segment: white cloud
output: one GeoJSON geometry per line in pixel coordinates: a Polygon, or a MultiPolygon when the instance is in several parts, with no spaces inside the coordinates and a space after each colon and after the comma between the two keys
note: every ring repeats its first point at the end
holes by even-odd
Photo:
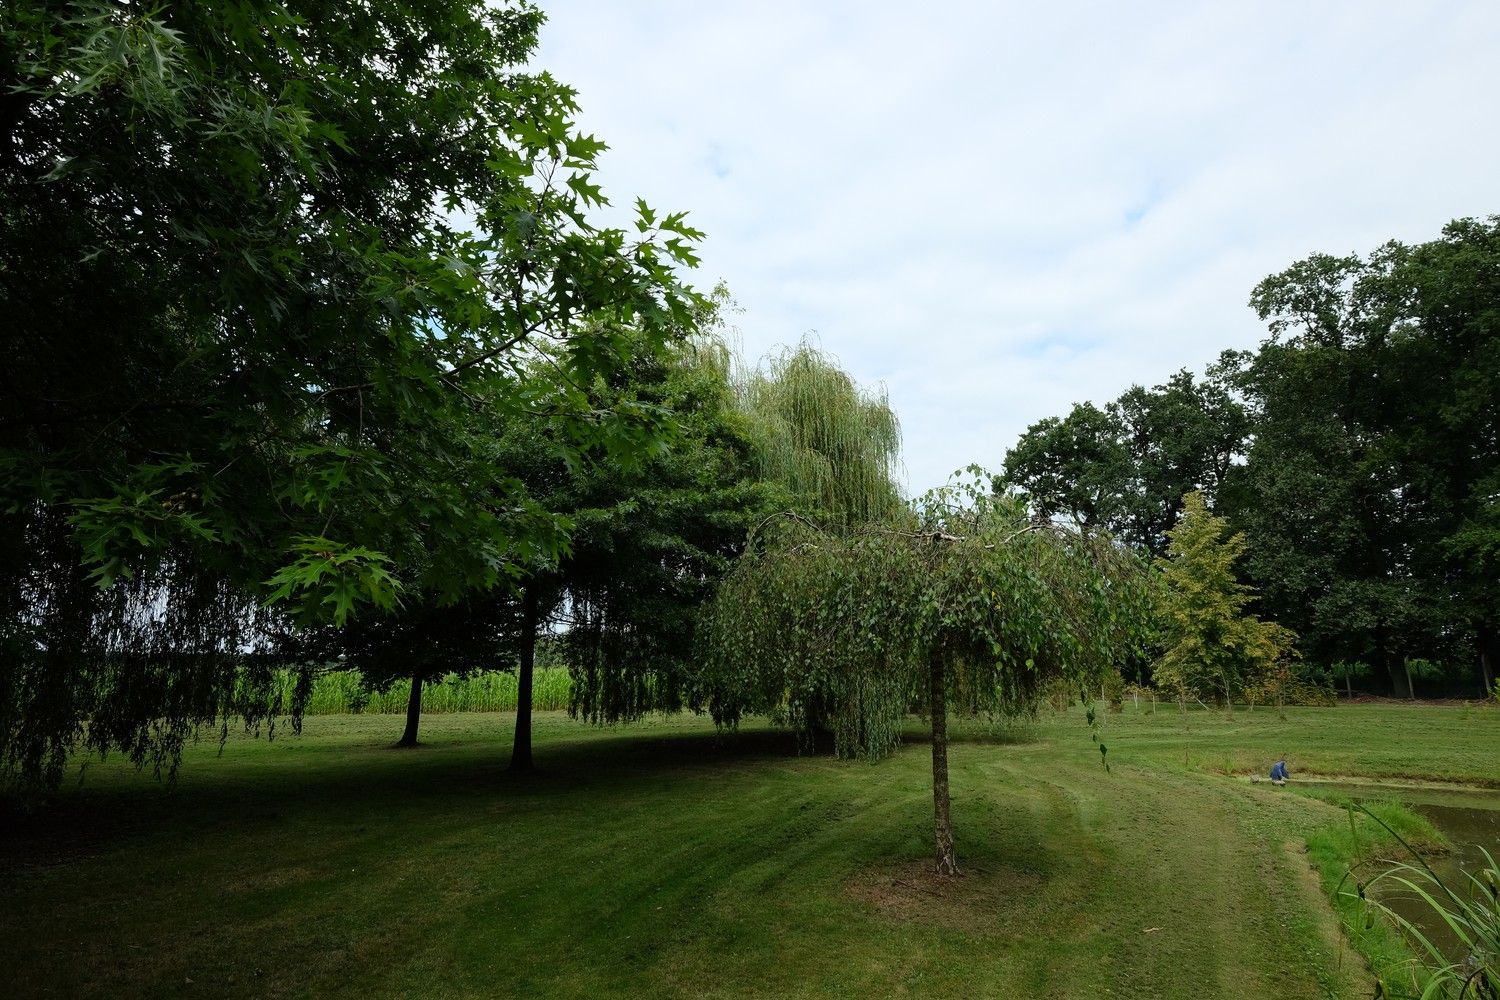
{"type": "Polygon", "coordinates": [[[580,91],[584,127],[611,144],[600,176],[619,203],[641,195],[658,208],[685,209],[708,234],[700,283],[724,278],[743,306],[743,347],[753,358],[811,332],[860,380],[885,382],[903,421],[911,490],[920,492],[971,461],[995,467],[1024,426],[1083,399],[1108,400],[1135,382],[1158,383],[1180,366],[1199,368],[1224,348],[1254,346],[1264,332],[1245,304],[1255,281],[1308,253],[1366,251],[1388,238],[1429,239],[1452,217],[1500,212],[1494,164],[1500,159],[1491,95],[1500,92],[1500,5],[1490,2],[945,4],[923,12],[907,4],[558,0],[550,5],[537,62],[580,91]]]}

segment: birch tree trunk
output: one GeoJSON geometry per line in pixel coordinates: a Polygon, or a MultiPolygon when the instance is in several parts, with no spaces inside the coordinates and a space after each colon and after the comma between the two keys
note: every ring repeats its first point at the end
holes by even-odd
{"type": "Polygon", "coordinates": [[[932,764],[933,774],[935,853],[938,875],[956,875],[958,871],[954,849],[951,816],[947,750],[945,664],[940,654],[934,653],[930,665],[930,695],[932,764]]]}

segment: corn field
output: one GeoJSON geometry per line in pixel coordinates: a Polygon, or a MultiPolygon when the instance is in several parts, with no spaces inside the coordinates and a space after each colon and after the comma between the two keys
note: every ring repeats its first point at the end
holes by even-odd
{"type": "MultiPolygon", "coordinates": [[[[450,674],[438,682],[425,683],[422,694],[423,713],[514,711],[517,706],[518,679],[513,672],[489,671],[461,678],[450,674]]],[[[396,682],[385,693],[364,689],[359,672],[346,670],[325,672],[317,676],[305,711],[307,715],[351,714],[356,713],[387,714],[405,713],[410,692],[410,680],[396,682]]],[[[565,710],[568,706],[572,683],[565,668],[538,668],[535,672],[533,686],[533,708],[538,711],[565,710]]],[[[289,673],[286,683],[289,689],[293,680],[289,673]]]]}

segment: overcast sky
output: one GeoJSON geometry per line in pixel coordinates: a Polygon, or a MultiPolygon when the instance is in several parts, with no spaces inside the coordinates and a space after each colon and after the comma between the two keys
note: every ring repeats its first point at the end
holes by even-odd
{"type": "Polygon", "coordinates": [[[549,17],[537,62],[580,91],[583,127],[610,144],[599,177],[617,204],[642,196],[657,209],[684,210],[708,234],[697,284],[725,280],[741,305],[742,349],[751,360],[809,335],[863,383],[883,383],[903,423],[909,492],[922,492],[973,461],[994,469],[1026,425],[1088,398],[1102,403],[1135,383],[1154,385],[1182,366],[1199,371],[1224,348],[1255,346],[1265,331],[1245,304],[1255,282],[1310,252],[1365,252],[1387,239],[1428,240],[1452,217],[1500,213],[1500,2],[1027,3],[759,2],[634,0],[542,0],[549,17]]]}

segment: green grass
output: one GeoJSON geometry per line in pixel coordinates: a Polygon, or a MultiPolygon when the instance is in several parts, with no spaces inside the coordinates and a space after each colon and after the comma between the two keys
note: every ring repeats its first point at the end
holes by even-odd
{"type": "Polygon", "coordinates": [[[1112,773],[1106,776],[1078,712],[999,732],[964,724],[952,753],[954,816],[965,879],[937,884],[926,875],[931,813],[927,748],[917,742],[878,765],[796,755],[792,737],[759,724],[725,737],[693,717],[598,731],[550,713],[537,718],[538,774],[518,779],[507,772],[512,716],[452,713],[424,719],[422,749],[392,751],[399,720],[370,715],[309,717],[302,736],[194,747],[172,789],[115,762],[95,766],[42,814],[6,817],[0,871],[0,996],[846,996],[1268,998],[1362,997],[1370,992],[1362,962],[1344,946],[1302,845],[1344,816],[1330,804],[1221,774],[1268,767],[1271,754],[1285,749],[1294,771],[1489,780],[1500,753],[1500,716],[1491,711],[1380,706],[1276,712],[1107,715],[1112,773]]]}
{"type": "Polygon", "coordinates": [[[1354,776],[1379,779],[1454,782],[1500,788],[1500,706],[1483,703],[1467,706],[1405,705],[1345,705],[1333,709],[1289,707],[1279,714],[1275,708],[1237,709],[1231,714],[1194,708],[1182,715],[1175,705],[1159,704],[1153,716],[1145,704],[1137,712],[1128,704],[1123,714],[1102,713],[1112,761],[1116,748],[1140,761],[1201,772],[1264,776],[1277,755],[1285,753],[1293,776],[1354,776]]]}

